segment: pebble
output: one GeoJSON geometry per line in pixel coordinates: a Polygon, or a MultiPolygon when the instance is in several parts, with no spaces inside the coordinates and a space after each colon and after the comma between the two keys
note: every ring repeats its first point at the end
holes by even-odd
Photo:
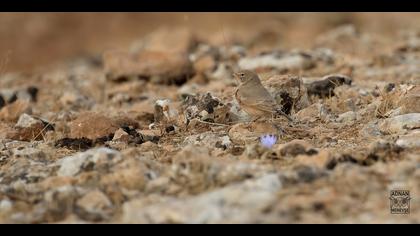
{"type": "Polygon", "coordinates": [[[0,111],[0,119],[5,121],[9,121],[16,122],[23,113],[30,114],[32,114],[32,110],[28,101],[20,100],[18,100],[14,102],[3,107],[0,111]]]}
{"type": "Polygon", "coordinates": [[[124,223],[205,223],[252,222],[255,215],[270,205],[276,198],[276,193],[282,189],[282,183],[277,174],[267,174],[256,179],[252,179],[203,194],[183,199],[168,198],[160,203],[146,205],[140,200],[134,200],[124,203],[122,221],[124,223]]]}
{"type": "Polygon", "coordinates": [[[106,137],[110,135],[115,133],[119,128],[117,123],[112,119],[100,114],[89,112],[85,112],[80,114],[79,114],[77,118],[71,122],[70,127],[70,138],[87,138],[93,140],[100,138],[106,137]]]}
{"type": "Polygon", "coordinates": [[[411,114],[407,114],[401,115],[386,119],[379,124],[379,128],[382,133],[389,134],[399,134],[407,132],[409,130],[413,129],[420,128],[420,113],[409,113],[411,114]]]}
{"type": "Polygon", "coordinates": [[[239,60],[238,64],[241,69],[251,70],[255,70],[259,68],[274,68],[281,71],[285,70],[302,69],[308,69],[314,66],[314,62],[311,57],[303,53],[272,53],[253,57],[246,57],[239,60]]]}
{"type": "Polygon", "coordinates": [[[83,167],[91,162],[95,165],[101,162],[107,162],[111,161],[115,162],[121,160],[121,154],[117,151],[110,149],[100,147],[102,148],[92,149],[85,152],[78,153],[72,156],[65,157],[56,162],[60,167],[57,172],[57,176],[75,176],[83,171],[83,167]]]}
{"type": "Polygon", "coordinates": [[[412,132],[411,132],[406,135],[404,135],[400,136],[396,142],[396,146],[397,145],[404,148],[420,148],[420,131],[414,131],[412,132]]]}

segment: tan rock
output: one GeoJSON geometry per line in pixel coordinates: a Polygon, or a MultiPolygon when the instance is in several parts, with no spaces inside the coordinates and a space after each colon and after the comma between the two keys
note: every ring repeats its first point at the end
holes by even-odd
{"type": "Polygon", "coordinates": [[[382,133],[389,134],[405,133],[407,131],[413,129],[420,128],[420,113],[408,113],[410,114],[406,114],[397,116],[383,120],[379,125],[379,128],[382,133]]]}
{"type": "Polygon", "coordinates": [[[78,118],[71,122],[70,127],[70,137],[73,138],[83,138],[83,137],[94,140],[95,139],[107,136],[114,133],[119,129],[118,124],[113,120],[105,116],[96,113],[88,112],[78,114],[78,118]]]}
{"type": "Polygon", "coordinates": [[[401,107],[401,114],[416,113],[420,113],[420,86],[415,86],[417,87],[412,88],[406,95],[402,97],[399,103],[399,104],[401,107]]]}
{"type": "Polygon", "coordinates": [[[181,82],[181,80],[186,80],[191,73],[192,67],[190,62],[186,54],[164,52],[160,51],[147,51],[145,50],[133,55],[125,52],[117,51],[106,51],[103,57],[105,70],[109,79],[114,80],[123,77],[127,78],[130,77],[139,77],[152,79],[157,82],[164,83],[181,82]]]}
{"type": "Polygon", "coordinates": [[[0,122],[0,139],[2,139],[9,138],[7,137],[11,134],[8,133],[15,133],[15,130],[13,128],[11,124],[8,124],[4,122],[0,122]]]}
{"type": "Polygon", "coordinates": [[[149,50],[166,52],[171,53],[188,53],[195,43],[195,37],[192,31],[185,27],[170,28],[166,27],[162,27],[149,34],[143,39],[140,41],[135,43],[132,48],[132,51],[139,51],[144,48],[146,48],[149,50]]]}
{"type": "Polygon", "coordinates": [[[200,58],[195,62],[194,63],[194,68],[197,73],[203,73],[206,71],[208,71],[213,69],[216,67],[216,63],[214,59],[211,55],[207,55],[200,58]]]}
{"type": "Polygon", "coordinates": [[[130,117],[127,115],[120,115],[116,117],[113,117],[113,119],[118,126],[121,127],[126,126],[130,126],[134,128],[139,128],[139,126],[138,122],[134,119],[130,117]]]}
{"type": "Polygon", "coordinates": [[[238,62],[239,67],[242,69],[255,70],[265,68],[275,68],[280,71],[287,70],[298,70],[303,69],[303,70],[311,68],[316,64],[313,59],[302,53],[298,52],[293,52],[289,53],[281,54],[275,52],[269,54],[261,55],[253,57],[247,57],[241,58],[238,62]]]}
{"type": "Polygon", "coordinates": [[[20,117],[17,123],[12,131],[7,133],[5,137],[15,140],[25,141],[38,140],[42,140],[44,135],[46,131],[44,123],[40,120],[33,117],[25,113],[20,116],[20,117]]]}
{"type": "Polygon", "coordinates": [[[410,134],[400,136],[396,142],[396,146],[397,145],[404,148],[420,148],[420,131],[416,131],[415,129],[415,131],[408,133],[410,134]]]}
{"type": "Polygon", "coordinates": [[[276,148],[276,152],[277,152],[279,156],[289,156],[294,157],[300,155],[312,155],[317,153],[317,151],[310,144],[303,140],[296,139],[284,144],[280,145],[276,148]]]}
{"type": "Polygon", "coordinates": [[[308,155],[300,155],[296,157],[296,163],[309,166],[313,166],[319,168],[325,168],[327,164],[331,161],[333,157],[331,153],[329,151],[325,150],[320,150],[318,154],[310,156],[308,155]]]}
{"type": "Polygon", "coordinates": [[[315,103],[308,107],[301,110],[295,114],[295,116],[299,121],[306,122],[308,121],[313,122],[317,120],[320,116],[320,108],[321,104],[315,103]]]}
{"type": "Polygon", "coordinates": [[[292,110],[297,111],[304,109],[310,105],[309,99],[307,94],[307,90],[301,78],[297,76],[287,76],[275,75],[262,82],[267,89],[273,96],[277,102],[279,104],[283,106],[283,109],[287,111],[287,113],[292,110]]]}
{"type": "Polygon", "coordinates": [[[32,114],[32,110],[28,101],[19,100],[15,101],[15,102],[4,107],[0,110],[0,119],[6,121],[16,122],[19,118],[21,114],[26,113],[28,114],[32,114]]]}
{"type": "Polygon", "coordinates": [[[147,169],[143,163],[131,157],[130,159],[118,164],[112,172],[112,173],[106,175],[102,177],[101,182],[104,186],[111,185],[117,185],[123,188],[134,190],[141,190],[145,187],[147,178],[146,180],[145,174],[147,169]]]}
{"type": "Polygon", "coordinates": [[[72,177],[68,176],[53,176],[44,180],[39,184],[41,188],[45,191],[46,191],[68,185],[72,185],[76,183],[76,179],[72,177]]]}
{"type": "Polygon", "coordinates": [[[128,142],[130,137],[129,134],[127,134],[124,130],[120,128],[120,129],[117,130],[114,135],[113,140],[114,141],[124,142],[128,142]]]}
{"type": "Polygon", "coordinates": [[[93,213],[98,212],[100,212],[112,206],[112,204],[108,197],[102,192],[98,190],[95,190],[88,193],[81,198],[77,201],[76,205],[82,208],[87,212],[93,213]]]}
{"type": "Polygon", "coordinates": [[[157,144],[150,141],[148,141],[142,144],[141,145],[141,150],[146,152],[149,151],[153,151],[157,149],[158,147],[158,145],[157,144]]]}

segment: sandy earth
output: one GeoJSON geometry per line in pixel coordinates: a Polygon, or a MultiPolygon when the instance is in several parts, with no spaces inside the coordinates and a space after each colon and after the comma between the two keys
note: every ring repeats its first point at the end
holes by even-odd
{"type": "Polygon", "coordinates": [[[0,51],[4,56],[0,65],[0,223],[420,223],[420,41],[419,14],[341,14],[337,13],[323,14],[149,14],[21,14],[1,13],[0,18],[0,51]],[[253,121],[238,104],[233,95],[238,84],[231,74],[242,69],[255,71],[278,104],[294,121],[278,117],[253,121]],[[265,146],[260,137],[270,134],[275,137],[275,145],[265,146]],[[408,190],[411,198],[407,200],[405,195],[392,195],[392,190],[408,190]],[[408,209],[408,201],[410,214],[391,214],[391,205],[394,210],[408,209]]]}

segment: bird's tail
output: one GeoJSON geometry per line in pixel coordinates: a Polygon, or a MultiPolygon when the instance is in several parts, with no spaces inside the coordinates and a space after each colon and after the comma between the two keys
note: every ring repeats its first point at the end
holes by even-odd
{"type": "Polygon", "coordinates": [[[276,109],[276,114],[277,114],[281,115],[285,117],[290,121],[291,121],[292,123],[293,119],[279,108],[276,109]]]}

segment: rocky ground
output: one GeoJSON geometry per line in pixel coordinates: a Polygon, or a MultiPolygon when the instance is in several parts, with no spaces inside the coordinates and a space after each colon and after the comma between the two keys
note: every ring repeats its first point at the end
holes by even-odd
{"type": "Polygon", "coordinates": [[[342,24],[316,35],[306,48],[283,48],[276,45],[276,32],[256,29],[246,36],[226,31],[204,38],[187,27],[173,28],[158,28],[121,50],[108,50],[100,56],[93,55],[57,64],[40,73],[3,73],[0,79],[0,223],[310,223],[420,223],[420,28],[408,28],[387,36],[360,30],[353,24],[342,24]],[[265,86],[283,109],[295,120],[291,122],[281,117],[252,122],[233,97],[237,83],[231,73],[241,69],[249,69],[258,73],[265,86]],[[412,211],[406,215],[390,215],[390,191],[397,189],[410,190],[412,211]],[[276,143],[270,147],[262,145],[261,137],[269,134],[276,136],[276,143]]]}

